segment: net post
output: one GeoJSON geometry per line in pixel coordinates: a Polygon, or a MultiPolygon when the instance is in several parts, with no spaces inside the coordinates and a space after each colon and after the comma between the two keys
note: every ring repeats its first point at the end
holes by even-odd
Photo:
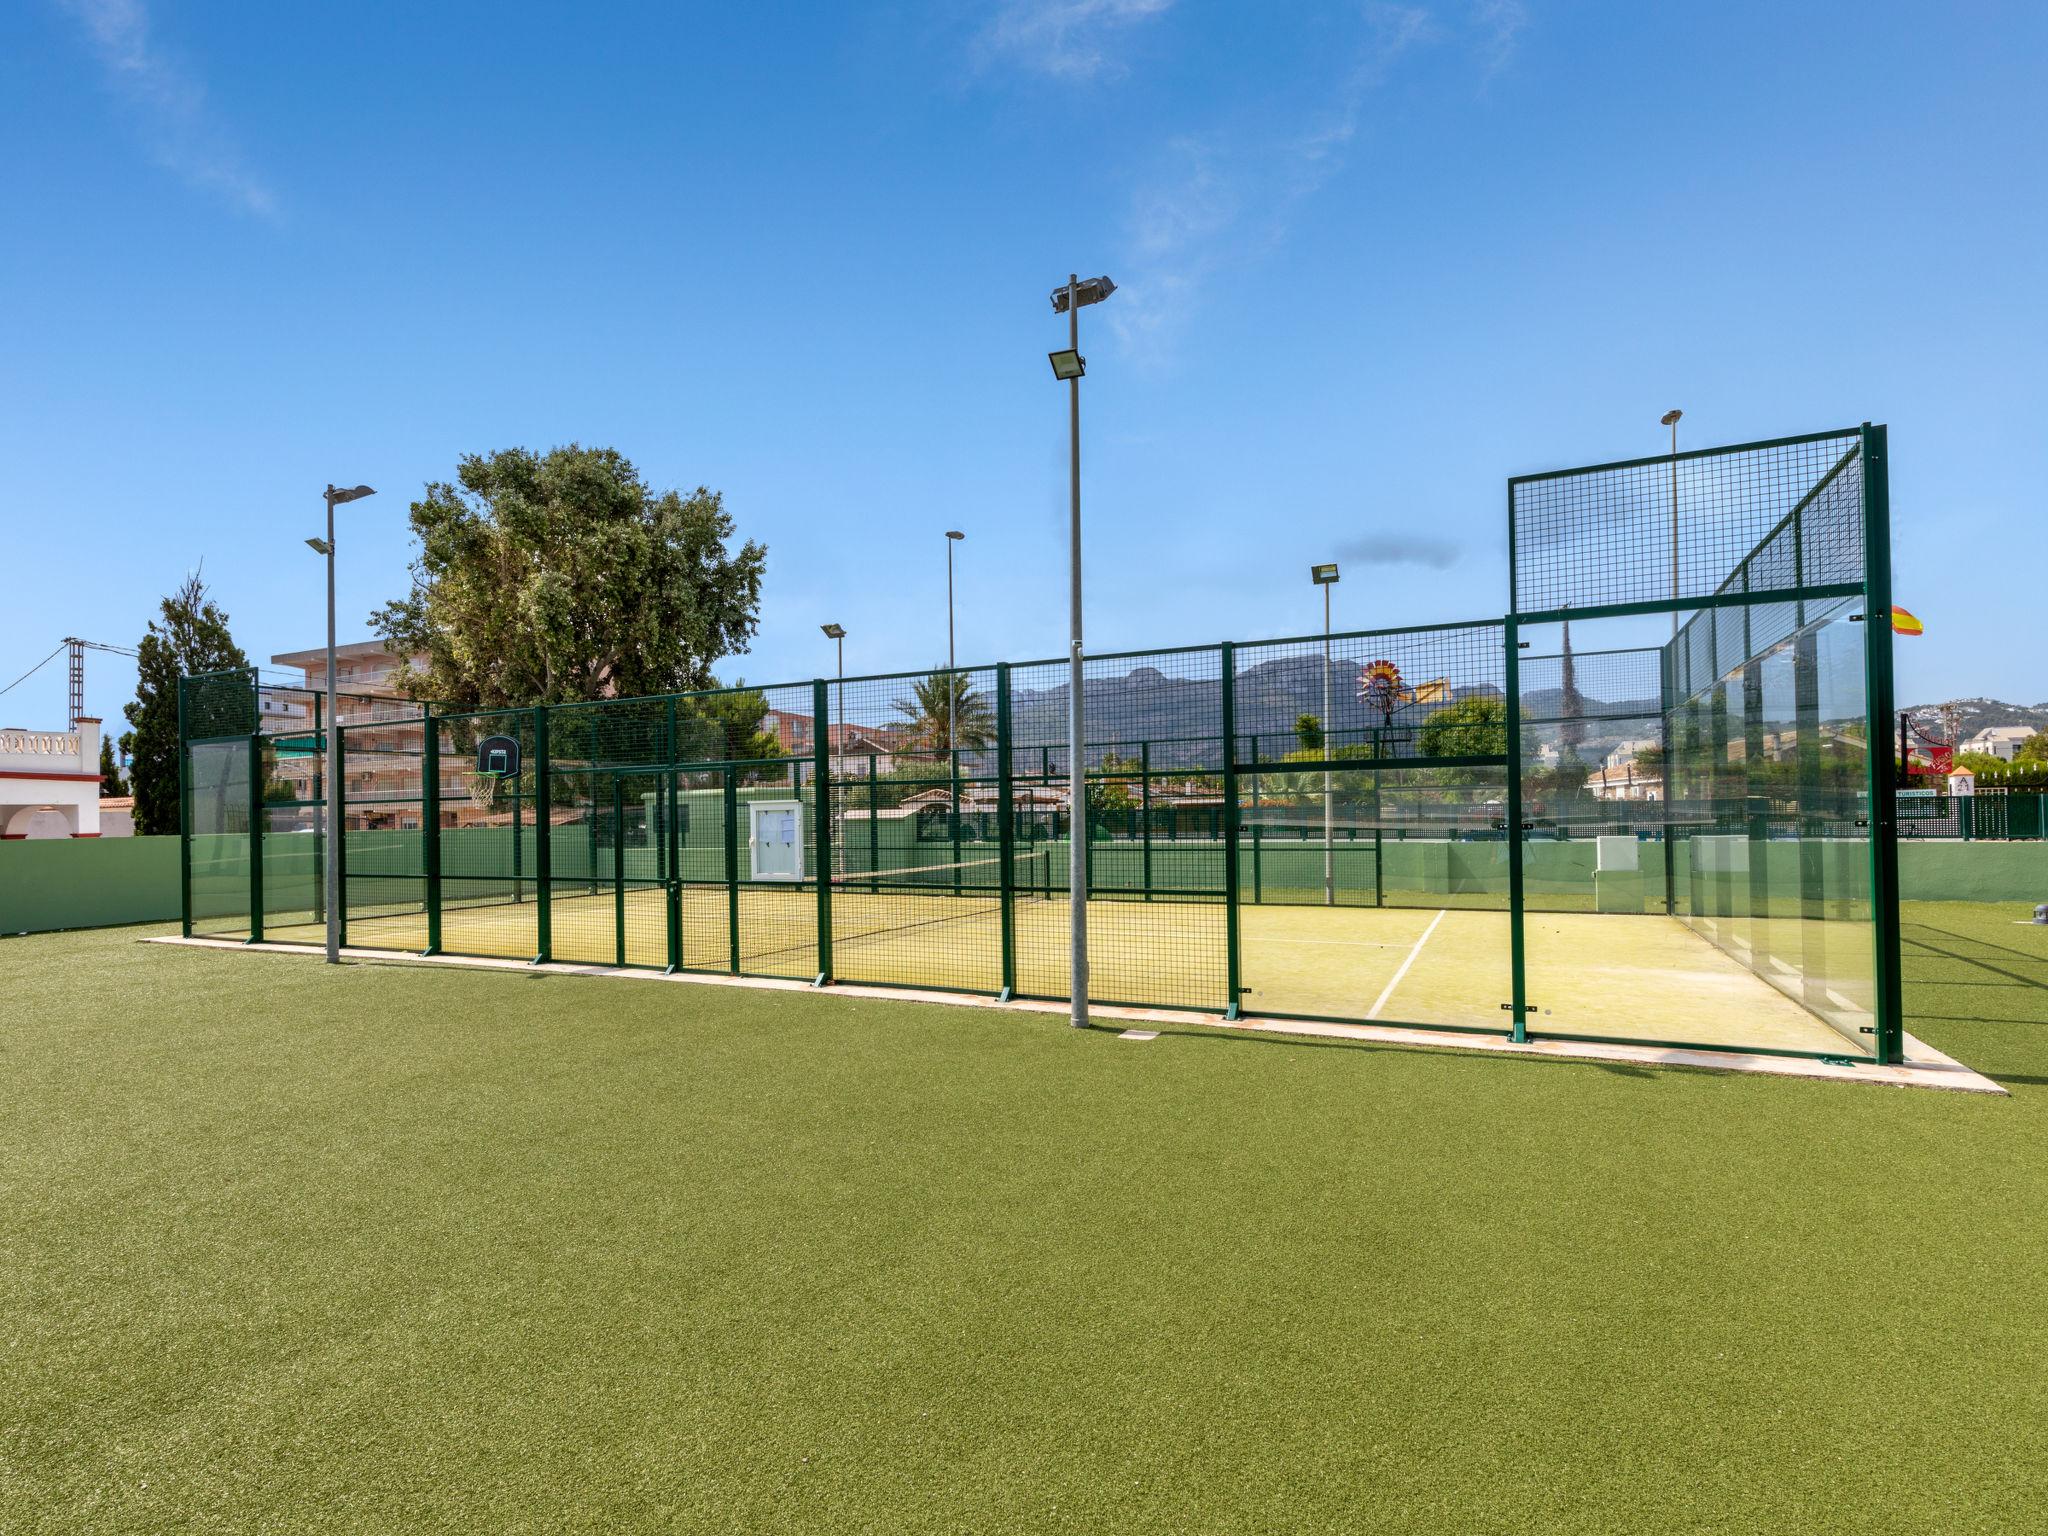
{"type": "Polygon", "coordinates": [[[1145,902],[1153,901],[1153,868],[1151,794],[1150,738],[1140,741],[1142,878],[1145,902]]]}
{"type": "Polygon", "coordinates": [[[422,801],[423,867],[425,882],[427,940],[423,955],[438,955],[442,948],[442,895],[440,829],[440,787],[439,724],[429,703],[423,706],[422,801]]]}
{"type": "Polygon", "coordinates": [[[178,812],[180,843],[179,877],[180,883],[181,934],[190,939],[193,925],[191,863],[191,793],[190,748],[185,704],[187,679],[181,676],[178,681],[177,700],[179,744],[178,765],[178,812]]]}
{"type": "Polygon", "coordinates": [[[248,943],[262,942],[264,935],[263,835],[264,803],[262,735],[253,722],[249,742],[248,842],[249,852],[248,893],[250,907],[248,943]]]}
{"type": "Polygon", "coordinates": [[[1009,663],[996,664],[996,714],[998,798],[997,829],[999,855],[1001,970],[1000,1001],[1008,1001],[1016,992],[1014,906],[1016,893],[1014,835],[1014,792],[1011,756],[1011,688],[1009,663]]]}
{"type": "Polygon", "coordinates": [[[623,776],[615,771],[612,776],[613,885],[614,889],[615,964],[622,968],[627,964],[626,927],[625,861],[623,776]]]}
{"type": "Polygon", "coordinates": [[[1235,667],[1234,644],[1226,641],[1219,648],[1221,671],[1222,809],[1223,878],[1226,913],[1226,1019],[1235,1020],[1240,1016],[1241,972],[1239,907],[1241,892],[1238,845],[1239,825],[1234,676],[1235,667]]]}
{"type": "Polygon", "coordinates": [[[549,811],[551,790],[549,757],[548,708],[545,704],[533,707],[534,738],[535,812],[534,818],[536,839],[535,877],[536,889],[536,964],[547,963],[552,957],[551,913],[552,897],[552,819],[549,811]]]}
{"type": "Polygon", "coordinates": [[[825,986],[833,980],[831,878],[833,840],[830,801],[829,687],[824,679],[815,679],[813,685],[813,816],[815,832],[816,872],[817,972],[814,985],[825,986]]]}
{"type": "Polygon", "coordinates": [[[1862,527],[1865,556],[1865,602],[1866,736],[1869,782],[1869,849],[1875,979],[1873,1021],[1877,1062],[1884,1064],[1903,1060],[1895,776],[1890,760],[1889,725],[1895,715],[1891,613],[1892,599],[1887,428],[1865,422],[1861,427],[1862,489],[1862,527]]]}
{"type": "Polygon", "coordinates": [[[1526,984],[1524,859],[1523,838],[1521,712],[1519,681],[1520,630],[1517,618],[1511,612],[1504,621],[1504,690],[1506,694],[1507,760],[1506,806],[1510,907],[1510,962],[1512,1039],[1518,1043],[1528,1040],[1526,984]]]}

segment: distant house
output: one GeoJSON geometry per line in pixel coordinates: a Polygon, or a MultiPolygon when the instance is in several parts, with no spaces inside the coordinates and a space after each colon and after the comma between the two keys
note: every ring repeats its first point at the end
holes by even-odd
{"type": "Polygon", "coordinates": [[[1605,767],[1587,779],[1586,788],[1596,799],[1625,801],[1654,802],[1661,798],[1662,783],[1660,774],[1641,772],[1632,757],[1620,765],[1605,767]]]}
{"type": "Polygon", "coordinates": [[[1609,769],[1626,770],[1630,764],[1635,763],[1643,752],[1657,750],[1661,743],[1652,737],[1619,742],[1609,753],[1606,759],[1606,765],[1609,769]]]}
{"type": "Polygon", "coordinates": [[[2013,726],[1983,728],[1963,743],[1962,750],[1966,752],[1979,753],[2007,762],[2013,761],[2021,745],[2037,733],[2031,727],[2013,726]]]}

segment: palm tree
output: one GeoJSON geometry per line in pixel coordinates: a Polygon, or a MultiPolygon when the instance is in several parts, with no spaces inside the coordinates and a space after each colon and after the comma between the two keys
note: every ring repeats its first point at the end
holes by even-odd
{"type": "Polygon", "coordinates": [[[974,691],[970,678],[958,673],[935,672],[913,683],[913,698],[895,700],[894,709],[909,720],[916,746],[944,757],[950,744],[962,752],[988,746],[993,734],[993,717],[988,700],[974,691]]]}

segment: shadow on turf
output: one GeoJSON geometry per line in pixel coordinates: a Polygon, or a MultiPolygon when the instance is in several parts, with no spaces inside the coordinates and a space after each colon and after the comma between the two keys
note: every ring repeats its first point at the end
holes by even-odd
{"type": "MultiPolygon", "coordinates": [[[[2041,956],[1968,934],[1955,932],[1922,922],[1902,924],[1901,936],[1908,953],[1949,960],[1983,974],[1985,978],[1949,983],[1909,982],[1907,988],[1909,1026],[1925,1023],[2048,1025],[2048,983],[1964,950],[1989,951],[2047,969],[2041,956]],[[1927,1012],[1911,1007],[1912,994],[1919,989],[1940,990],[1945,986],[1995,987],[2009,992],[2037,994],[2010,1016],[1990,1021],[1979,1015],[1927,1012]]],[[[2048,1086],[2048,1076],[1983,1069],[1985,1075],[2003,1086],[2048,1086]]]]}

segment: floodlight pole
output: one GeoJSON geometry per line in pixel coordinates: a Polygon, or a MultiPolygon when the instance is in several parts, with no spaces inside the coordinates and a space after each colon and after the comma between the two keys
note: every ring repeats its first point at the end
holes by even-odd
{"type": "Polygon", "coordinates": [[[342,920],[339,853],[342,830],[337,824],[336,811],[342,797],[336,779],[340,728],[336,671],[336,577],[335,506],[375,494],[366,484],[342,490],[329,483],[324,492],[326,523],[324,545],[318,546],[326,565],[327,626],[325,651],[327,716],[325,725],[323,818],[327,843],[324,865],[325,917],[325,959],[328,964],[339,964],[342,920]]]}
{"type": "Polygon", "coordinates": [[[336,669],[336,608],[335,487],[329,483],[324,494],[325,505],[326,629],[325,670],[327,715],[324,742],[324,779],[323,816],[327,843],[324,872],[326,914],[325,933],[325,962],[339,964],[341,915],[340,860],[337,854],[337,786],[335,780],[339,726],[336,669]]]}
{"type": "MultiPolygon", "coordinates": [[[[1069,379],[1070,473],[1070,660],[1069,677],[1070,829],[1069,888],[1070,922],[1070,1026],[1080,1029],[1088,1024],[1087,881],[1087,820],[1084,757],[1084,687],[1082,543],[1080,465],[1080,375],[1069,379]]],[[[1078,353],[1079,274],[1071,272],[1067,290],[1070,349],[1078,353]]]]}

